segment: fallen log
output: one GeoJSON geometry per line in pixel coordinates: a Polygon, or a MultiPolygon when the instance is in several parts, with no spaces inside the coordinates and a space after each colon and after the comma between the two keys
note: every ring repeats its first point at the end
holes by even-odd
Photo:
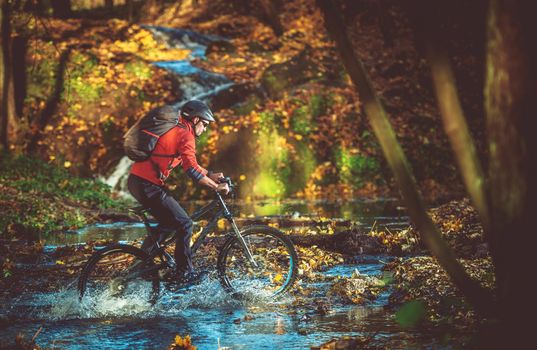
{"type": "Polygon", "coordinates": [[[376,254],[385,253],[386,249],[382,245],[376,237],[371,237],[364,232],[354,228],[354,229],[338,232],[334,234],[324,234],[312,235],[294,234],[288,235],[294,244],[307,247],[316,246],[322,249],[349,255],[370,254],[376,254]]]}

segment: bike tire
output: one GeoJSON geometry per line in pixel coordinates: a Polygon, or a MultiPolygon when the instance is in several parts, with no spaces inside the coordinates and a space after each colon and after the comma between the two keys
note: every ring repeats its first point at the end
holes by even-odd
{"type": "Polygon", "coordinates": [[[259,263],[257,268],[248,260],[244,249],[236,236],[230,237],[224,244],[218,257],[217,266],[218,275],[223,288],[235,297],[248,299],[265,298],[276,298],[280,296],[291,288],[297,276],[298,264],[298,257],[294,245],[284,233],[272,227],[264,225],[255,225],[243,229],[241,233],[255,261],[259,263]]]}
{"type": "Polygon", "coordinates": [[[78,284],[79,297],[81,301],[85,297],[90,300],[96,305],[101,298],[140,298],[154,304],[158,298],[160,290],[160,280],[158,272],[158,268],[154,262],[145,251],[131,245],[115,244],[106,247],[94,253],[86,263],[79,277],[78,284]]]}

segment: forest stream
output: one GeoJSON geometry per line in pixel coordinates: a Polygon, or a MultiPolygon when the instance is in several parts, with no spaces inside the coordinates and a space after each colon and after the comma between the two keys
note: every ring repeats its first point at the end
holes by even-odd
{"type": "MultiPolygon", "coordinates": [[[[437,346],[442,342],[438,334],[428,334],[402,328],[384,308],[388,305],[389,287],[363,303],[355,304],[330,292],[338,280],[368,277],[383,279],[386,275],[382,268],[393,258],[388,255],[345,256],[344,260],[329,264],[314,272],[314,282],[303,283],[300,279],[295,287],[308,289],[306,293],[291,293],[278,301],[241,302],[233,299],[223,290],[216,278],[211,275],[200,284],[180,291],[163,291],[156,305],[152,306],[144,300],[101,300],[98,307],[93,309],[79,302],[76,286],[76,274],[66,279],[59,290],[37,292],[30,287],[9,301],[3,300],[4,305],[11,305],[0,314],[4,336],[14,338],[18,332],[30,337],[42,327],[38,342],[41,346],[73,349],[98,348],[130,349],[135,342],[139,349],[165,348],[177,334],[189,334],[200,349],[228,348],[233,349],[300,349],[312,347],[340,336],[368,336],[372,341],[389,339],[403,347],[437,346]]],[[[400,215],[392,200],[377,202],[359,202],[343,205],[321,202],[313,206],[300,201],[251,203],[237,206],[243,217],[262,219],[285,219],[291,214],[312,217],[330,215],[344,219],[349,216],[362,218],[354,224],[367,228],[373,225],[402,226],[408,224],[406,217],[400,215]]],[[[96,225],[55,237],[45,237],[45,255],[38,264],[25,266],[29,270],[41,270],[41,284],[47,279],[46,265],[52,265],[55,251],[97,240],[133,242],[144,236],[143,228],[134,223],[117,223],[109,225],[96,225]]],[[[293,230],[293,225],[286,225],[285,231],[293,230]]]]}

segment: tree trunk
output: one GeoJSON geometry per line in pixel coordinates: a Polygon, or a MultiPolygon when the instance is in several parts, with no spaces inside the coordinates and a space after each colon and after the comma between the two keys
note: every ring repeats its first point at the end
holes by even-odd
{"type": "Polygon", "coordinates": [[[43,131],[57,111],[64,89],[64,78],[71,52],[71,48],[69,46],[60,56],[56,77],[55,85],[53,93],[49,97],[41,114],[33,127],[36,131],[29,141],[27,148],[28,152],[35,152],[43,135],[43,131]]]}
{"type": "Polygon", "coordinates": [[[274,32],[278,37],[282,35],[284,31],[283,27],[279,18],[278,13],[273,0],[259,0],[261,5],[263,9],[268,22],[274,32]]]}
{"type": "Polygon", "coordinates": [[[21,119],[23,115],[24,102],[27,94],[26,55],[28,47],[28,37],[20,35],[15,37],[12,43],[13,73],[14,90],[16,111],[15,114],[18,118],[19,126],[22,130],[22,124],[24,124],[21,119]]]}
{"type": "Polygon", "coordinates": [[[108,10],[112,10],[114,6],[114,1],[112,0],[105,0],[105,6],[108,10]]]}
{"type": "Polygon", "coordinates": [[[150,18],[154,17],[155,16],[159,13],[160,9],[160,8],[159,4],[157,0],[147,0],[142,8],[143,13],[144,13],[150,18]]]}
{"type": "Polygon", "coordinates": [[[534,262],[529,259],[534,253],[532,244],[528,241],[532,238],[534,230],[533,225],[534,212],[531,208],[537,197],[537,176],[536,171],[537,131],[535,120],[537,113],[536,34],[537,26],[530,2],[521,2],[505,0],[492,0],[490,4],[488,24],[488,39],[485,90],[485,103],[489,144],[489,168],[491,221],[489,234],[491,250],[495,264],[501,314],[511,329],[523,331],[529,324],[524,316],[533,317],[532,309],[528,306],[534,305],[534,288],[524,285],[534,273],[534,262]]]}
{"type": "Polygon", "coordinates": [[[69,0],[51,0],[51,4],[53,11],[54,17],[59,18],[68,18],[72,15],[71,8],[71,1],[69,0]]]}
{"type": "Polygon", "coordinates": [[[134,8],[133,7],[133,0],[126,0],[126,5],[125,5],[127,9],[126,14],[127,12],[127,21],[130,23],[134,22],[133,21],[134,8]]]}
{"type": "Polygon", "coordinates": [[[483,288],[475,281],[471,279],[457,260],[455,254],[441,237],[440,233],[427,214],[418,192],[409,164],[397,140],[383,107],[376,96],[362,63],[352,49],[352,45],[342,24],[343,22],[333,4],[330,0],[316,0],[324,15],[325,25],[335,42],[342,61],[358,92],[360,100],[370,121],[384,153],[397,181],[411,218],[418,230],[422,239],[426,244],[439,263],[447,272],[456,286],[480,314],[489,314],[492,310],[492,297],[490,291],[483,288]]]}
{"type": "Polygon", "coordinates": [[[10,142],[10,137],[13,137],[17,131],[17,120],[15,114],[15,100],[13,78],[12,45],[11,32],[11,8],[8,0],[1,0],[0,20],[2,32],[1,33],[1,43],[2,51],[0,55],[1,102],[0,107],[0,142],[5,150],[9,150],[10,142]]]}
{"type": "Polygon", "coordinates": [[[1,44],[2,50],[0,53],[0,145],[2,145],[2,149],[8,149],[7,128],[7,114],[5,113],[4,100],[4,92],[6,88],[4,80],[4,73],[5,69],[4,64],[4,26],[3,24],[5,16],[4,4],[8,0],[0,0],[0,15],[1,37],[1,44]]]}

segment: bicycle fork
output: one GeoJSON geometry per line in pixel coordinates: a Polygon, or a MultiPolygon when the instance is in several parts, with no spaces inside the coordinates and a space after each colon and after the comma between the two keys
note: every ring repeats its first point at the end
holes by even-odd
{"type": "Polygon", "coordinates": [[[259,268],[259,264],[255,261],[253,256],[244,238],[240,233],[240,231],[231,213],[228,209],[225,203],[219,193],[217,193],[219,199],[223,209],[223,216],[228,220],[231,225],[236,237],[247,256],[248,260],[253,266],[255,268],[259,268]]]}
{"type": "Polygon", "coordinates": [[[248,259],[250,262],[254,267],[254,268],[258,268],[259,266],[255,260],[243,236],[241,235],[239,230],[233,218],[231,218],[231,220],[228,219],[230,222],[237,238],[240,244],[244,250],[248,259]]]}

